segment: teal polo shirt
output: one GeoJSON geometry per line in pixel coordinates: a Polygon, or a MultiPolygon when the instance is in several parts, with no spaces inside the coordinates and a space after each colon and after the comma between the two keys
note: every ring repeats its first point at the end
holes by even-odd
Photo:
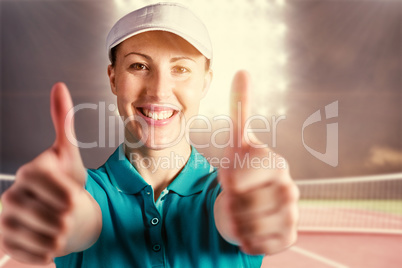
{"type": "Polygon", "coordinates": [[[99,238],[93,246],[82,252],[74,253],[55,259],[56,266],[69,268],[78,267],[110,268],[129,267],[181,267],[185,268],[206,267],[260,267],[264,256],[253,256],[245,254],[236,246],[229,243],[221,237],[215,225],[213,210],[215,200],[222,189],[217,180],[217,170],[210,165],[207,160],[192,147],[191,155],[186,165],[177,177],[162,193],[155,203],[154,199],[153,188],[145,181],[126,157],[122,145],[111,156],[105,164],[96,170],[88,170],[88,176],[86,188],[98,203],[102,211],[103,227],[99,238]]]}

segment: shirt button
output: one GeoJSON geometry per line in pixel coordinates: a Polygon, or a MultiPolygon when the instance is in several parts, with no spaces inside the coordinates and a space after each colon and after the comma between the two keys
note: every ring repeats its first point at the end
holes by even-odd
{"type": "Polygon", "coordinates": [[[152,250],[156,252],[160,251],[161,247],[159,244],[155,244],[152,249],[154,249],[152,250]]]}
{"type": "Polygon", "coordinates": [[[155,226],[156,225],[159,223],[159,219],[158,218],[154,218],[151,220],[151,224],[155,226]]]}

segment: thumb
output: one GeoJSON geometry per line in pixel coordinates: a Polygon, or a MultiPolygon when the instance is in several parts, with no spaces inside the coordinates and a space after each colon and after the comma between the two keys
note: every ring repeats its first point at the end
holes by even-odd
{"type": "Polygon", "coordinates": [[[74,124],[74,109],[72,100],[68,89],[64,83],[59,82],[54,85],[51,92],[51,115],[56,134],[55,142],[52,147],[57,156],[62,162],[63,168],[81,184],[84,184],[86,176],[84,166],[83,166],[76,138],[74,124]]]}
{"type": "Polygon", "coordinates": [[[76,147],[76,142],[73,118],[73,105],[71,97],[67,88],[64,83],[59,82],[54,85],[51,92],[51,113],[52,119],[56,134],[56,138],[53,147],[58,154],[64,149],[73,149],[70,147],[76,147]]]}
{"type": "Polygon", "coordinates": [[[247,71],[241,70],[236,73],[233,80],[232,85],[230,100],[230,114],[233,121],[234,127],[234,143],[235,147],[239,148],[245,146],[244,134],[244,130],[245,124],[249,116],[250,112],[250,96],[251,80],[250,75],[247,71]]]}
{"type": "Polygon", "coordinates": [[[236,170],[239,170],[239,167],[236,167],[236,157],[242,157],[247,152],[246,143],[244,136],[244,127],[249,115],[249,103],[251,83],[250,75],[247,71],[241,70],[236,73],[233,79],[230,95],[230,116],[233,123],[233,145],[225,149],[224,155],[230,159],[231,159],[231,163],[227,166],[220,168],[219,179],[224,189],[232,189],[236,184],[232,183],[236,181],[238,176],[236,170]]]}

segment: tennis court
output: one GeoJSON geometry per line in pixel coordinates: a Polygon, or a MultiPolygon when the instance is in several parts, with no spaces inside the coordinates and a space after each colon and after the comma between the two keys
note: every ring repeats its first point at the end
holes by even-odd
{"type": "MultiPolygon", "coordinates": [[[[297,242],[292,248],[279,254],[265,258],[262,267],[279,268],[325,268],[329,267],[348,268],[396,268],[402,266],[402,173],[360,177],[301,181],[297,182],[301,191],[299,237],[297,242]]],[[[53,264],[45,266],[32,266],[20,264],[10,259],[0,252],[0,267],[9,268],[25,268],[32,267],[47,268],[54,267],[53,264]]],[[[12,177],[3,176],[2,186],[3,190],[12,183],[12,177]]]]}

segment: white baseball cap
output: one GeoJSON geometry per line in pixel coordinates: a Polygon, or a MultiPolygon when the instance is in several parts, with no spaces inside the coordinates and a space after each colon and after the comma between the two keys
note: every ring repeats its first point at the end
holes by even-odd
{"type": "Polygon", "coordinates": [[[184,6],[176,3],[156,3],[158,4],[149,5],[134,11],[126,15],[117,21],[108,34],[106,42],[109,58],[111,61],[111,49],[130,37],[144,32],[157,30],[171,32],[181,37],[187,41],[197,49],[202,54],[208,59],[212,60],[212,44],[207,29],[201,20],[190,10],[184,6]]]}

